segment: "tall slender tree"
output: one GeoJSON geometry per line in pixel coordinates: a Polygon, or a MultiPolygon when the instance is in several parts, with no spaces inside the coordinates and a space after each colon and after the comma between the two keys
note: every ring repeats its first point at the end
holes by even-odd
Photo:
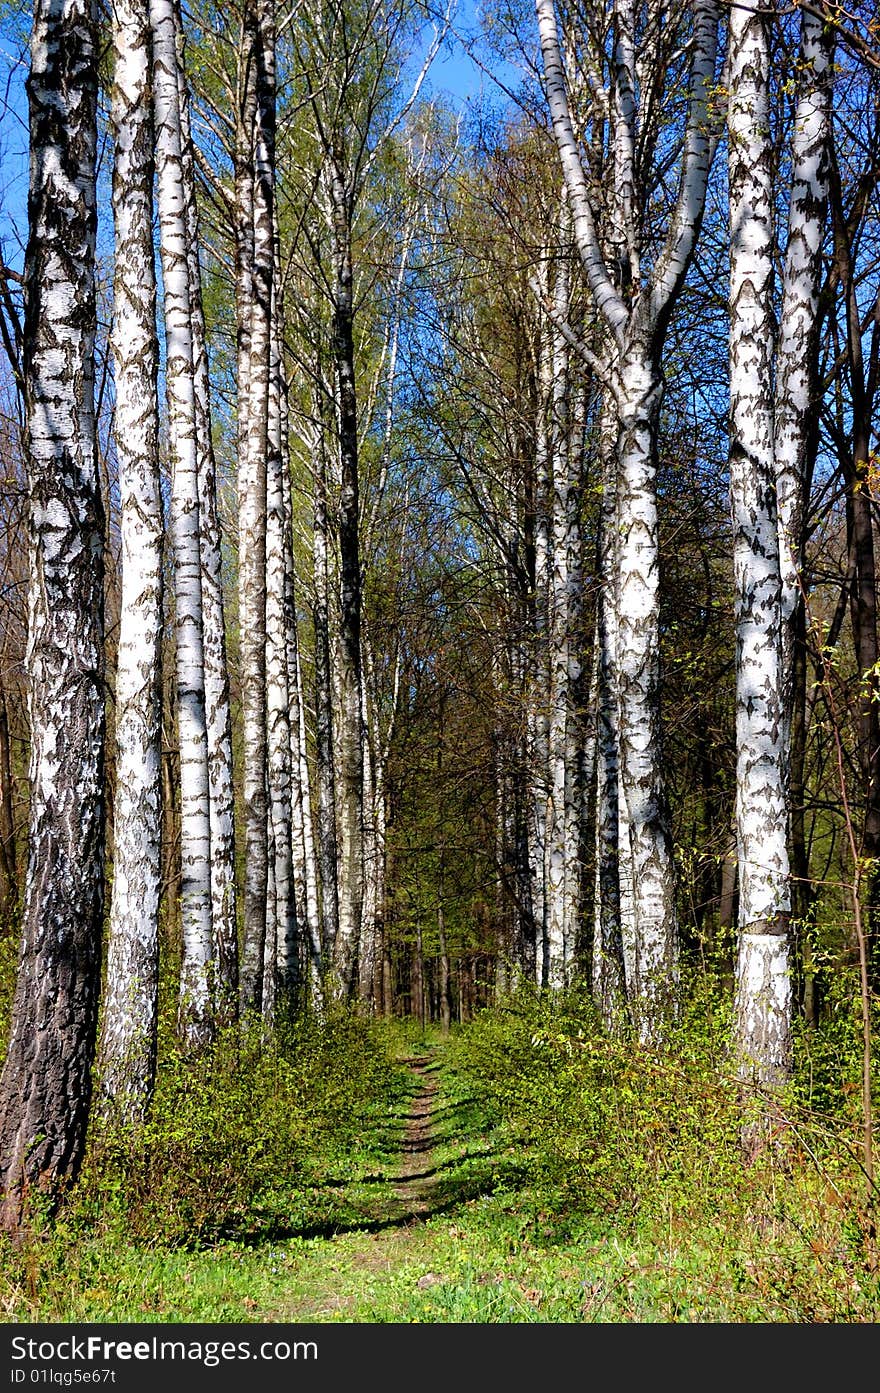
{"type": "Polygon", "coordinates": [[[78,1168],[84,1151],[97,1017],[104,882],[104,792],[103,513],[95,447],[94,406],[97,38],[95,8],[91,0],[36,1],[31,42],[29,233],[25,268],[26,304],[23,371],[27,417],[30,565],[28,652],[31,804],[22,937],[9,1047],[0,1082],[0,1226],[16,1235],[26,1226],[29,1196],[36,1195],[53,1204],[78,1168]]]}
{"type": "Polygon", "coordinates": [[[712,114],[719,18],[716,0],[696,0],[688,9],[687,113],[682,134],[679,185],[662,247],[649,248],[644,215],[652,173],[648,161],[656,145],[653,94],[673,69],[672,32],[665,32],[658,6],[616,0],[609,46],[592,60],[607,69],[609,98],[607,106],[612,198],[606,217],[621,230],[618,241],[626,256],[622,266],[610,266],[601,245],[595,187],[590,184],[575,129],[553,0],[536,0],[545,91],[571,209],[576,242],[590,291],[607,333],[608,364],[581,348],[614,400],[618,430],[616,448],[618,518],[616,567],[619,772],[632,859],[634,954],[628,987],[643,1035],[650,1037],[675,990],[678,950],[673,864],[660,752],[659,667],[659,586],[656,477],[659,411],[664,388],[662,352],[671,313],[691,261],[701,224],[715,139],[712,114]],[[648,270],[645,254],[654,251],[648,270]]]}
{"type": "Polygon", "coordinates": [[[150,0],[154,63],[153,78],[158,202],[166,348],[166,385],[172,477],[170,517],[174,563],[177,709],[180,762],[181,846],[181,912],[183,945],[180,996],[180,1030],[185,1042],[196,1048],[210,1041],[214,1028],[211,975],[213,952],[210,797],[205,698],[198,434],[195,395],[192,292],[180,98],[181,30],[174,0],[150,0]]]}
{"type": "Polygon", "coordinates": [[[116,397],[114,421],[120,487],[122,570],[116,694],[116,786],[112,899],[100,1052],[101,1093],[126,1120],[142,1120],[152,1096],[156,1068],[161,864],[161,648],[163,621],[163,525],[159,462],[158,357],[152,217],[154,172],[150,20],[147,0],[119,1],[113,11],[114,75],[112,110],[115,144],[113,195],[116,246],[113,335],[116,397]]]}

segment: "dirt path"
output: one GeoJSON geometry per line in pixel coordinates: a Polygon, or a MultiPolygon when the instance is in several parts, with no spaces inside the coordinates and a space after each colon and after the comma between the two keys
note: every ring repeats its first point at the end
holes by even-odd
{"type": "Polygon", "coordinates": [[[437,1094],[436,1062],[433,1056],[427,1055],[407,1061],[409,1066],[420,1081],[421,1087],[413,1102],[403,1141],[402,1158],[399,1175],[393,1180],[395,1196],[416,1218],[430,1212],[432,1191],[435,1187],[436,1170],[431,1163],[433,1144],[432,1118],[437,1094]]]}
{"type": "MultiPolygon", "coordinates": [[[[433,1243],[424,1222],[435,1209],[438,1174],[433,1161],[434,1139],[434,1115],[437,1104],[439,1061],[434,1053],[405,1060],[419,1082],[405,1127],[399,1161],[378,1184],[373,1219],[360,1228],[309,1241],[299,1259],[314,1272],[307,1298],[301,1295],[264,1314],[263,1319],[301,1321],[343,1319],[361,1307],[371,1292],[377,1295],[417,1255],[428,1260],[433,1243]]],[[[419,1283],[432,1284],[433,1273],[419,1283]]]]}

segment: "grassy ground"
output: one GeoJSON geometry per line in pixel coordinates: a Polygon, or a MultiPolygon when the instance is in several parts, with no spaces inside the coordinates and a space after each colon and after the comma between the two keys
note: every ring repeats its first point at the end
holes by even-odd
{"type": "MultiPolygon", "coordinates": [[[[880,1318],[880,1288],[854,1183],[858,1168],[794,1144],[745,1169],[731,1147],[725,1098],[708,1097],[704,1059],[688,1075],[681,1061],[612,1068],[572,1018],[543,1024],[528,1012],[495,1015],[446,1041],[430,1036],[343,1037],[332,1047],[361,1063],[334,1079],[330,1055],[313,1054],[313,1094],[304,1063],[296,1073],[300,1111],[310,1122],[296,1144],[311,1160],[293,1167],[288,1187],[227,1213],[222,1226],[203,1221],[200,1235],[186,1242],[171,1228],[158,1237],[139,1228],[138,1214],[153,1213],[147,1180],[134,1207],[129,1193],[124,1207],[106,1156],[95,1158],[56,1228],[21,1252],[3,1254],[0,1309],[8,1321],[343,1322],[863,1322],[880,1318]]],[[[202,1211],[194,1199],[180,1217],[202,1211]]]]}

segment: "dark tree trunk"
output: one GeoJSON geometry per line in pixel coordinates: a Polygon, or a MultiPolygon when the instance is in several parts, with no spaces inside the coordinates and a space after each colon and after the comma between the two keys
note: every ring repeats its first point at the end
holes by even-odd
{"type": "Polygon", "coordinates": [[[334,954],[334,964],[343,997],[348,997],[356,983],[364,888],[363,840],[364,744],[362,725],[361,592],[358,520],[359,498],[358,457],[358,428],[353,335],[354,317],[350,198],[340,169],[330,161],[329,186],[335,276],[332,337],[336,382],[341,473],[339,520],[340,585],[339,639],[340,711],[340,765],[337,791],[340,835],[339,926],[334,954]]]}
{"type": "Polygon", "coordinates": [[[0,1227],[16,1235],[27,1225],[29,1196],[40,1195],[53,1208],[81,1163],[85,1143],[98,1006],[104,879],[104,799],[103,516],[94,437],[96,51],[96,16],[92,0],[71,0],[62,8],[36,0],[29,84],[31,156],[24,362],[28,431],[31,571],[28,657],[31,729],[29,856],[24,898],[23,933],[8,1052],[0,1083],[0,1227]]]}
{"type": "Polygon", "coordinates": [[[4,693],[0,691],[0,931],[9,926],[13,918],[18,899],[17,866],[13,798],[11,748],[6,698],[4,693]]]}

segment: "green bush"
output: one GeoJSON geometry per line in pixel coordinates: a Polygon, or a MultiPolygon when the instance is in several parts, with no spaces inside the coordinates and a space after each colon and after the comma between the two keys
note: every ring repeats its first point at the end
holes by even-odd
{"type": "Polygon", "coordinates": [[[121,1227],[132,1240],[192,1246],[230,1236],[251,1238],[294,1229],[306,1220],[314,1190],[334,1168],[365,1147],[371,1117],[403,1088],[401,1073],[368,1023],[341,1011],[319,1024],[305,1023],[287,1028],[269,1043],[262,1040],[258,1029],[249,1034],[230,1029],[210,1051],[189,1059],[167,1041],[163,1046],[154,1102],[146,1125],[135,1129],[94,1122],[84,1168],[70,1200],[68,1222],[78,1218],[121,1227]]]}

